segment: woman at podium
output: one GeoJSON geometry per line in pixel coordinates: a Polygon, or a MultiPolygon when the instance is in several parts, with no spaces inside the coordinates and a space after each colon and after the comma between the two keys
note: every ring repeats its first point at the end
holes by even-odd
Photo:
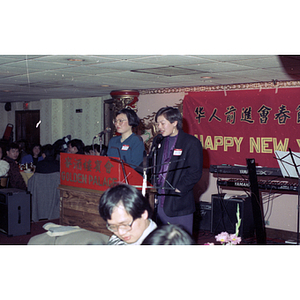
{"type": "Polygon", "coordinates": [[[139,136],[132,132],[132,128],[139,125],[140,120],[135,112],[131,109],[124,108],[117,113],[115,118],[114,123],[116,130],[120,135],[113,137],[109,142],[108,147],[107,156],[119,158],[129,165],[134,169],[140,165],[143,161],[144,156],[146,155],[145,150],[143,139],[139,136]]]}
{"type": "Polygon", "coordinates": [[[169,107],[163,107],[156,114],[155,119],[160,133],[154,138],[150,152],[149,159],[149,164],[154,167],[154,184],[158,191],[157,220],[158,225],[165,224],[175,224],[182,225],[191,235],[193,227],[193,214],[195,210],[195,202],[193,194],[193,187],[200,179],[202,175],[203,157],[201,142],[195,137],[182,131],[182,116],[180,112],[177,108],[169,107]]]}

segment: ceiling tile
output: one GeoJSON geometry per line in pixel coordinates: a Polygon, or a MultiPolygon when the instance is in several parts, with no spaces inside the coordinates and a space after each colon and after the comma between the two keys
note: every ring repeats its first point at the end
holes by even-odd
{"type": "Polygon", "coordinates": [[[0,102],[15,101],[36,101],[41,99],[62,98],[95,97],[108,96],[111,90],[120,89],[139,89],[172,88],[188,86],[215,85],[224,85],[238,83],[247,83],[276,80],[300,80],[300,56],[294,55],[285,56],[277,55],[0,55],[0,102]],[[171,74],[165,73],[159,74],[158,71],[181,70],[184,68],[196,73],[191,75],[184,75],[180,72],[171,74]],[[137,73],[132,71],[139,69],[152,69],[158,68],[156,74],[137,73]],[[213,78],[202,78],[209,75],[213,78]]]}

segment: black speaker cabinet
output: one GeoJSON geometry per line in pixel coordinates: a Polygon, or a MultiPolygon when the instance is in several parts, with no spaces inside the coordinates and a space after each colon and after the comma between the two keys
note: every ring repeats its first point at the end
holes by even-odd
{"type": "Polygon", "coordinates": [[[196,203],[196,211],[194,215],[194,228],[196,231],[201,230],[205,230],[210,231],[211,229],[211,203],[209,202],[201,201],[196,203]]]}
{"type": "Polygon", "coordinates": [[[200,230],[211,230],[211,203],[202,201],[200,201],[200,230]]]}
{"type": "Polygon", "coordinates": [[[7,236],[18,236],[28,234],[30,233],[30,211],[31,197],[30,193],[19,189],[10,188],[6,189],[0,189],[0,230],[7,234],[7,236]]]}
{"type": "Polygon", "coordinates": [[[231,234],[235,233],[236,229],[237,217],[236,215],[237,211],[237,207],[239,204],[241,223],[239,230],[239,236],[242,238],[254,237],[254,225],[252,209],[251,197],[243,196],[236,196],[228,199],[224,199],[225,194],[212,194],[212,214],[211,229],[212,233],[217,234],[223,232],[227,232],[231,234]]]}

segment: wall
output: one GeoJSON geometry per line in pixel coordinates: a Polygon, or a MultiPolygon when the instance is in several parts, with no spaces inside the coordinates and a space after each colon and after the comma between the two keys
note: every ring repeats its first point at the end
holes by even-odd
{"type": "MultiPolygon", "coordinates": [[[[110,99],[110,95],[106,97],[102,97],[67,99],[58,99],[44,100],[29,102],[29,110],[38,109],[40,110],[41,122],[40,126],[41,144],[53,143],[57,140],[62,138],[67,135],[71,135],[72,138],[77,138],[82,139],[85,144],[91,144],[94,136],[98,133],[103,130],[103,119],[102,115],[103,109],[103,100],[110,99]],[[76,109],[81,109],[83,113],[76,113],[76,109]]],[[[2,136],[5,130],[7,123],[11,123],[15,126],[15,110],[23,110],[23,102],[12,102],[12,109],[9,113],[4,110],[5,103],[0,103],[1,118],[0,119],[0,136],[2,136]]]]}
{"type": "Polygon", "coordinates": [[[182,103],[184,97],[184,93],[173,93],[171,94],[151,94],[141,95],[139,96],[139,100],[137,105],[138,111],[138,117],[143,118],[149,115],[155,114],[161,107],[167,106],[171,106],[182,103]]]}
{"type": "MultiPolygon", "coordinates": [[[[67,135],[71,135],[72,139],[75,138],[81,139],[86,145],[92,144],[93,138],[96,134],[103,130],[103,100],[110,99],[110,95],[106,97],[102,97],[66,99],[57,99],[51,100],[51,106],[47,107],[47,110],[51,111],[52,122],[52,128],[50,125],[50,129],[44,128],[44,132],[46,132],[46,138],[53,142],[67,135]],[[75,110],[83,110],[79,114],[75,110]]],[[[48,126],[48,121],[49,117],[44,116],[48,126]]],[[[42,106],[45,108],[49,103],[42,106]]]]}

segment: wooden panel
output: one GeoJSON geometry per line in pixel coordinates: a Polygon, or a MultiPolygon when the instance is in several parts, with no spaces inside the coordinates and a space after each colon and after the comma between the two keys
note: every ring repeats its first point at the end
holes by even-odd
{"type": "Polygon", "coordinates": [[[66,208],[64,211],[63,216],[61,216],[60,223],[61,225],[74,226],[78,226],[85,229],[92,231],[99,232],[110,236],[113,234],[106,228],[106,224],[99,214],[98,212],[98,215],[76,210],[66,208]]]}
{"type": "Polygon", "coordinates": [[[112,234],[106,227],[106,222],[101,218],[99,213],[98,208],[100,197],[103,192],[97,191],[88,190],[72,187],[68,187],[60,185],[59,187],[60,191],[61,206],[60,221],[60,225],[74,226],[78,226],[85,229],[102,233],[111,236],[112,234]]]}

